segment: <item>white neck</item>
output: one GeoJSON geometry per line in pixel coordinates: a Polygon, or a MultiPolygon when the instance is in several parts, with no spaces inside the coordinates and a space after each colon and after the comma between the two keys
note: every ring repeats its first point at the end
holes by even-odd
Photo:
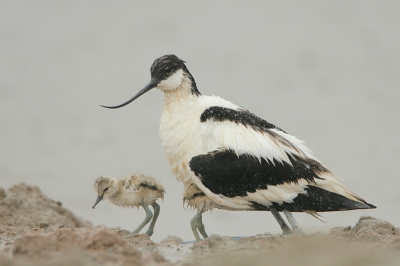
{"type": "Polygon", "coordinates": [[[197,95],[193,95],[191,88],[192,84],[190,79],[185,76],[184,76],[180,85],[180,86],[175,89],[171,90],[165,90],[164,93],[164,108],[166,108],[171,105],[179,105],[183,103],[188,101],[194,97],[198,97],[197,95]]]}

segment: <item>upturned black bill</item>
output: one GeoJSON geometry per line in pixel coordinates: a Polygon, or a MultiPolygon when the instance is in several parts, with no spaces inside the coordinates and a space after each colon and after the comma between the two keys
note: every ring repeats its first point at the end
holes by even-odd
{"type": "Polygon", "coordinates": [[[122,104],[115,106],[106,106],[100,105],[103,107],[111,109],[116,109],[124,106],[127,105],[145,93],[150,90],[154,88],[158,85],[159,82],[157,80],[153,79],[152,79],[149,84],[148,84],[141,90],[132,98],[126,102],[122,104]]]}

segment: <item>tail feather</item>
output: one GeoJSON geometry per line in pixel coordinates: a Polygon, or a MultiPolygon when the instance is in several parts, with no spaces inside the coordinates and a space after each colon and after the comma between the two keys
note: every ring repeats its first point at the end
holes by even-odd
{"type": "Polygon", "coordinates": [[[338,194],[313,186],[309,186],[305,189],[308,195],[304,195],[303,197],[298,197],[299,205],[303,205],[302,208],[303,210],[307,210],[307,205],[312,202],[310,211],[311,210],[319,212],[330,211],[340,211],[360,209],[369,209],[376,208],[375,206],[366,202],[362,198],[357,197],[357,201],[338,194]]]}
{"type": "Polygon", "coordinates": [[[268,210],[269,208],[274,209],[279,211],[288,210],[292,212],[303,212],[312,213],[321,212],[342,211],[360,209],[371,209],[376,208],[374,205],[361,201],[351,199],[336,193],[328,191],[324,189],[314,186],[310,185],[304,190],[308,193],[304,194],[298,194],[297,197],[292,200],[292,202],[285,202],[282,204],[275,203],[273,202],[271,207],[263,207],[259,204],[257,205],[253,203],[255,209],[262,210],[268,210]]]}
{"type": "Polygon", "coordinates": [[[321,217],[323,216],[314,211],[305,211],[306,213],[312,216],[318,220],[322,222],[326,223],[325,221],[320,218],[321,217]]]}

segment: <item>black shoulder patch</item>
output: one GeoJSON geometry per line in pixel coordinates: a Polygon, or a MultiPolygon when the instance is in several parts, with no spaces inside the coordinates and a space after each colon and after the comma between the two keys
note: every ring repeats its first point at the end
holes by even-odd
{"type": "Polygon", "coordinates": [[[313,165],[303,162],[288,155],[293,166],[285,162],[281,163],[274,159],[274,164],[264,159],[260,162],[256,157],[248,155],[243,155],[237,156],[235,152],[231,150],[224,150],[220,149],[206,154],[193,157],[189,163],[190,168],[206,187],[216,194],[221,194],[227,197],[245,196],[249,193],[252,193],[259,189],[267,189],[269,185],[277,185],[285,183],[296,183],[302,179],[312,183],[317,179],[321,179],[318,174],[326,170],[319,164],[313,165]]]}
{"type": "Polygon", "coordinates": [[[237,124],[241,124],[247,127],[249,126],[258,131],[266,131],[264,130],[275,128],[282,131],[281,129],[276,127],[275,125],[268,122],[262,119],[248,111],[244,109],[236,110],[228,108],[216,106],[212,106],[214,107],[210,107],[203,112],[200,118],[201,123],[211,119],[218,122],[228,121],[233,122],[237,124]]]}
{"type": "Polygon", "coordinates": [[[339,211],[351,210],[358,209],[367,209],[376,208],[374,205],[351,200],[341,195],[310,185],[306,188],[307,194],[300,194],[290,203],[284,202],[283,204],[273,203],[272,202],[272,206],[265,206],[256,202],[251,202],[252,206],[257,210],[267,210],[274,209],[280,211],[287,210],[293,212],[314,211],[318,212],[339,211]]]}

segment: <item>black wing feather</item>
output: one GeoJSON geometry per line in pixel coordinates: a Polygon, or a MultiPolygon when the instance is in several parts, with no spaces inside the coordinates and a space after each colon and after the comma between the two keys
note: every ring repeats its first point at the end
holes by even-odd
{"type": "Polygon", "coordinates": [[[290,156],[289,157],[293,166],[285,162],[281,163],[274,159],[274,164],[261,158],[261,164],[256,157],[248,155],[243,155],[237,156],[235,152],[231,150],[217,150],[206,154],[193,157],[189,163],[191,170],[199,177],[203,184],[215,194],[221,194],[227,197],[246,196],[248,192],[250,193],[254,192],[258,189],[267,189],[269,185],[277,185],[290,182],[297,183],[301,178],[309,182],[314,183],[316,179],[322,179],[316,174],[316,170],[319,169],[319,165],[310,165],[295,159],[290,156]]]}

